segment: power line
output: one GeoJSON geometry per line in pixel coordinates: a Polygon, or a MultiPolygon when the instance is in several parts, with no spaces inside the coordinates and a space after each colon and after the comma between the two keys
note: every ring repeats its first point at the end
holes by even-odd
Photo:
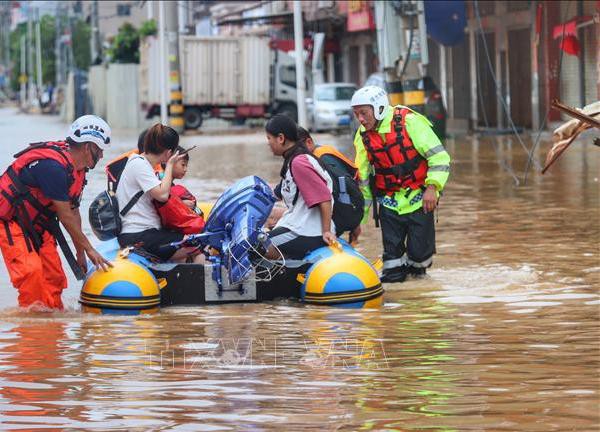
{"type": "MultiPolygon", "coordinates": [[[[501,156],[498,144],[495,139],[495,137],[491,137],[494,149],[499,165],[512,177],[517,187],[520,183],[518,177],[506,159],[501,156]]],[[[489,128],[489,122],[486,111],[482,92],[480,75],[479,71],[479,67],[476,67],[476,82],[479,96],[478,101],[481,107],[484,122],[487,130],[489,128]]],[[[475,44],[475,54],[476,58],[479,58],[479,51],[477,41],[475,44]]]]}
{"type": "MultiPolygon", "coordinates": [[[[482,40],[487,61],[489,70],[495,85],[497,97],[500,99],[504,112],[515,135],[517,139],[521,146],[528,155],[530,150],[526,146],[521,139],[520,135],[516,129],[507,105],[501,93],[500,87],[498,86],[498,82],[492,66],[489,51],[485,37],[483,33],[483,28],[479,11],[478,2],[480,1],[476,0],[474,2],[474,7],[479,28],[480,32],[480,36],[482,40]]],[[[537,165],[539,166],[539,162],[537,165]]]]}
{"type": "MultiPolygon", "coordinates": [[[[524,173],[524,184],[528,183],[527,182],[529,170],[534,157],[534,153],[539,143],[541,136],[542,131],[545,127],[551,109],[550,105],[546,111],[542,124],[541,124],[537,135],[533,145],[529,152],[528,159],[524,173]]],[[[562,42],[561,44],[557,80],[558,91],[556,92],[559,93],[560,91],[560,78],[562,70],[562,64],[564,52],[562,48],[562,42]]],[[[563,41],[566,25],[566,20],[571,2],[567,2],[564,16],[561,16],[561,22],[563,22],[562,35],[563,41]]]]}

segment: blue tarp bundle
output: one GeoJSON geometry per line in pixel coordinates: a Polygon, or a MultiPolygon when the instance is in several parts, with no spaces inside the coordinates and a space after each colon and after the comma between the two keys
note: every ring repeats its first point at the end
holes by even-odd
{"type": "Polygon", "coordinates": [[[433,1],[429,0],[424,2],[427,31],[430,36],[442,45],[450,46],[460,44],[464,37],[464,29],[466,25],[466,8],[465,1],[461,0],[451,1],[433,1]]]}

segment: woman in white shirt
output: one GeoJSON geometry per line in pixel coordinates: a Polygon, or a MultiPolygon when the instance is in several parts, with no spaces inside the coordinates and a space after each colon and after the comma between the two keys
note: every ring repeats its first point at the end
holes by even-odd
{"type": "Polygon", "coordinates": [[[184,258],[192,251],[188,248],[178,249],[167,246],[171,243],[183,240],[185,236],[181,233],[170,231],[162,228],[160,218],[154,205],[153,200],[164,202],[168,200],[173,179],[172,174],[174,164],[186,156],[175,153],[179,142],[179,136],[175,130],[170,127],[157,123],[147,131],[144,141],[144,151],[140,154],[131,155],[121,175],[116,192],[116,196],[121,210],[129,205],[130,209],[122,218],[122,230],[118,240],[121,247],[136,245],[163,260],[180,260],[184,258]],[[154,167],[160,164],[165,164],[164,175],[161,181],[156,175],[154,167]]]}

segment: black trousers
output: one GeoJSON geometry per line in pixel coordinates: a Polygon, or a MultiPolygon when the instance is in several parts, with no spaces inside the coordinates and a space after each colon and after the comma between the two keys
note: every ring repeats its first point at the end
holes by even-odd
{"type": "Polygon", "coordinates": [[[307,254],[320,247],[326,246],[326,244],[321,236],[310,237],[297,235],[289,229],[284,227],[277,227],[269,232],[269,236],[273,244],[279,248],[284,257],[291,259],[303,259],[307,254]]]}
{"type": "Polygon", "coordinates": [[[382,229],[384,270],[388,270],[403,266],[411,266],[417,268],[426,268],[432,265],[432,257],[435,252],[435,229],[433,212],[425,213],[422,208],[412,213],[400,215],[393,210],[380,205],[380,224],[382,229]]]}
{"type": "Polygon", "coordinates": [[[140,243],[142,248],[151,254],[156,256],[162,260],[165,261],[169,260],[178,249],[168,245],[171,243],[183,240],[185,234],[170,231],[165,229],[150,229],[141,232],[121,234],[118,237],[118,242],[121,247],[131,246],[140,243]]]}

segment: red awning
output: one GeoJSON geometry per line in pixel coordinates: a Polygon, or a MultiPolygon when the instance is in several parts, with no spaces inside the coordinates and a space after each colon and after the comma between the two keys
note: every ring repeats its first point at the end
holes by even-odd
{"type": "Polygon", "coordinates": [[[583,23],[587,23],[594,20],[593,16],[589,15],[585,16],[576,17],[564,23],[558,24],[553,27],[553,39],[557,39],[561,37],[570,36],[577,36],[577,30],[578,24],[583,23]]]}
{"type": "Polygon", "coordinates": [[[595,19],[591,16],[579,16],[568,21],[557,25],[553,27],[553,39],[560,39],[560,48],[566,53],[574,56],[578,56],[581,50],[580,43],[577,37],[578,29],[582,23],[586,24],[595,19]]]}

